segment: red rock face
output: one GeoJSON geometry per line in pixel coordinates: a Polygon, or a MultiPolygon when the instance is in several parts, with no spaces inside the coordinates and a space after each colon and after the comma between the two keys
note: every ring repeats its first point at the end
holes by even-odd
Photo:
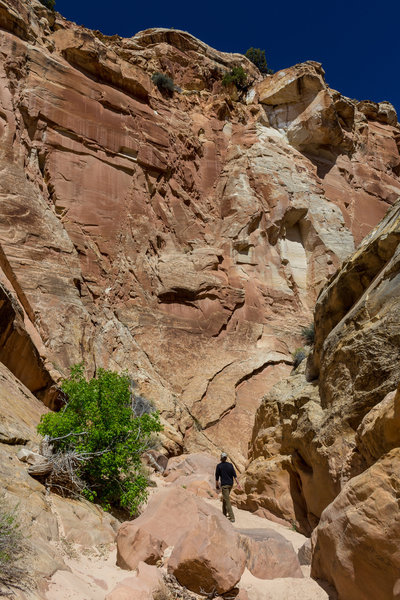
{"type": "Polygon", "coordinates": [[[264,79],[244,56],[219,53],[182,31],[156,29],[142,32],[130,39],[109,38],[76,26],[30,1],[22,9],[18,4],[0,7],[0,23],[4,30],[0,42],[0,164],[1,172],[0,265],[24,309],[45,366],[54,380],[66,374],[69,366],[84,359],[90,375],[99,366],[128,370],[140,385],[141,393],[156,401],[166,426],[164,443],[168,451],[225,448],[239,467],[244,465],[258,398],[291,370],[293,349],[300,345],[299,328],[308,324],[318,291],[360,238],[376,223],[399,192],[398,128],[390,105],[358,104],[327,88],[320,65],[307,62],[264,79]],[[241,63],[254,83],[246,98],[239,98],[220,85],[224,71],[241,63]],[[167,97],[150,80],[155,70],[167,73],[182,90],[167,97]],[[303,82],[294,88],[291,80],[303,82]]]}

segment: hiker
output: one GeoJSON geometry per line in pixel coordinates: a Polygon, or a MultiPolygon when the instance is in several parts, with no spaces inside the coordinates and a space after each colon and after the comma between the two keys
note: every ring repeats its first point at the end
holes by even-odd
{"type": "Polygon", "coordinates": [[[215,474],[216,482],[216,488],[218,491],[221,487],[222,495],[222,509],[223,513],[231,522],[235,522],[235,518],[233,512],[230,500],[230,494],[233,484],[233,480],[235,480],[239,490],[241,489],[235,470],[232,464],[227,461],[227,454],[223,451],[220,456],[221,462],[217,465],[215,474]]]}

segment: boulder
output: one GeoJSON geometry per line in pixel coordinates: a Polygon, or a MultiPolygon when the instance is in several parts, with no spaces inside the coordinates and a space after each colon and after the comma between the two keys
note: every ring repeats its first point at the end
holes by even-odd
{"type": "Polygon", "coordinates": [[[132,527],[127,528],[125,523],[119,529],[117,540],[117,565],[124,569],[135,569],[140,561],[144,561],[148,564],[154,565],[160,560],[167,545],[164,540],[153,536],[148,531],[141,529],[132,529],[132,527]]]}
{"type": "Polygon", "coordinates": [[[162,453],[155,450],[149,450],[142,456],[148,465],[158,472],[164,473],[168,463],[168,458],[162,453]]]}
{"type": "Polygon", "coordinates": [[[238,582],[244,570],[246,561],[245,553],[240,547],[237,533],[221,513],[216,513],[208,515],[188,531],[175,546],[168,563],[168,571],[174,575],[180,584],[197,593],[209,594],[215,592],[222,594],[232,589],[238,582]]]}
{"type": "Polygon", "coordinates": [[[250,572],[256,577],[260,579],[290,578],[303,578],[303,575],[298,558],[291,543],[280,534],[271,529],[255,529],[251,530],[238,530],[241,538],[241,544],[246,554],[246,565],[250,572]]]}
{"type": "Polygon", "coordinates": [[[164,476],[168,482],[176,481],[176,479],[182,476],[187,476],[200,473],[209,475],[210,473],[215,476],[215,468],[218,461],[216,457],[206,453],[199,453],[185,454],[175,457],[169,458],[166,468],[164,472],[164,476]]]}
{"type": "Polygon", "coordinates": [[[162,555],[165,548],[175,545],[178,540],[185,532],[189,530],[198,513],[198,508],[196,498],[180,488],[170,488],[155,493],[151,498],[144,512],[135,520],[123,523],[119,529],[117,537],[117,565],[125,569],[135,569],[140,561],[155,563],[162,555]]]}
{"type": "Polygon", "coordinates": [[[48,460],[42,455],[25,448],[21,448],[17,454],[17,458],[22,462],[28,463],[30,465],[39,465],[46,462],[48,460]]]}
{"type": "Polygon", "coordinates": [[[400,516],[398,502],[400,494],[400,447],[392,450],[361,474],[351,479],[332,503],[323,512],[318,526],[312,534],[313,553],[311,573],[312,577],[326,580],[335,585],[340,598],[355,600],[386,600],[398,597],[398,587],[400,568],[400,516]]]}
{"type": "Polygon", "coordinates": [[[166,549],[172,547],[169,551],[168,571],[174,575],[181,584],[194,591],[198,591],[202,588],[209,592],[214,588],[219,592],[224,592],[232,588],[239,580],[245,564],[245,555],[239,544],[239,536],[222,513],[199,498],[178,487],[171,487],[158,492],[152,497],[145,511],[134,521],[123,523],[120,528],[117,539],[117,565],[126,569],[135,569],[141,560],[154,563],[161,559],[166,549]]]}

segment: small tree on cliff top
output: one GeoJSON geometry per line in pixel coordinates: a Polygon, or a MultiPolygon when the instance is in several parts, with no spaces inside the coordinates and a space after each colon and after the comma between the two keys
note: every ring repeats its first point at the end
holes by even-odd
{"type": "Polygon", "coordinates": [[[38,428],[39,433],[49,438],[55,452],[69,454],[77,470],[76,475],[84,484],[83,494],[91,501],[98,501],[108,510],[111,506],[123,508],[134,514],[147,496],[147,479],[143,473],[140,456],[149,446],[151,433],[162,430],[158,414],[151,409],[149,403],[143,409],[143,401],[139,403],[132,390],[132,383],[128,375],[102,369],[98,370],[97,376],[88,381],[85,379],[83,365],[76,365],[71,370],[71,377],[64,380],[61,387],[67,398],[64,408],[59,413],[49,413],[43,416],[38,428]]]}
{"type": "Polygon", "coordinates": [[[48,9],[54,11],[55,7],[55,0],[40,0],[41,4],[45,6],[48,9]]]}
{"type": "Polygon", "coordinates": [[[260,48],[255,48],[251,47],[246,51],[245,56],[258,68],[261,73],[266,74],[271,74],[274,72],[268,68],[266,59],[265,54],[265,50],[261,50],[260,48]]]}

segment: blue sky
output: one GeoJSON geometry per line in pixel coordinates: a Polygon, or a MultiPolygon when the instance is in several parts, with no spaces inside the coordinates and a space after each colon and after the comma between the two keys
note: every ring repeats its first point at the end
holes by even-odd
{"type": "Polygon", "coordinates": [[[399,34],[400,2],[388,0],[382,4],[368,0],[364,2],[353,0],[333,2],[313,1],[305,2],[288,0],[279,2],[222,2],[207,0],[197,3],[150,0],[141,0],[137,2],[126,0],[105,1],[101,0],[56,0],[56,9],[67,18],[87,27],[99,30],[106,34],[118,34],[125,37],[133,36],[138,31],[152,27],[172,27],[185,30],[217,49],[230,52],[244,52],[251,46],[265,49],[269,67],[278,70],[306,60],[315,60],[323,64],[328,84],[348,97],[392,102],[400,114],[399,34]]]}

